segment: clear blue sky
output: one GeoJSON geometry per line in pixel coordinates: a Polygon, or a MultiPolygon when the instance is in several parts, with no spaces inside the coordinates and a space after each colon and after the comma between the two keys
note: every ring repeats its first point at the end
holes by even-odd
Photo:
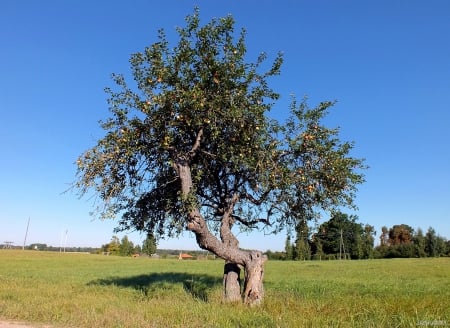
{"type": "MultiPolygon", "coordinates": [[[[93,145],[102,134],[97,122],[108,114],[104,87],[112,85],[110,73],[129,73],[129,55],[156,41],[157,30],[164,27],[173,41],[175,26],[183,25],[185,16],[192,13],[195,5],[200,7],[201,19],[205,23],[212,18],[232,14],[240,27],[246,27],[249,58],[254,58],[263,50],[273,57],[279,50],[284,52],[285,64],[281,75],[271,84],[283,97],[274,110],[280,118],[287,113],[290,92],[300,97],[308,95],[312,104],[322,100],[339,100],[328,120],[330,125],[342,127],[342,138],[356,141],[355,156],[366,158],[369,169],[356,199],[359,209],[356,213],[362,222],[374,225],[379,236],[381,227],[404,223],[425,230],[431,225],[442,236],[450,239],[450,135],[450,4],[449,0],[307,1],[212,1],[166,0],[162,1],[20,0],[2,0],[0,7],[0,146],[0,242],[9,241],[22,246],[28,219],[31,218],[27,244],[37,242],[60,246],[62,233],[67,230],[67,246],[99,246],[110,241],[115,222],[91,221],[92,200],[79,198],[73,193],[63,193],[74,179],[76,168],[74,163],[78,155],[93,145]]],[[[241,235],[241,246],[247,248],[283,250],[286,236],[241,235]]],[[[182,239],[161,241],[160,248],[196,249],[195,239],[187,233],[182,239]]],[[[134,243],[142,243],[143,236],[133,233],[128,236],[134,243]]]]}

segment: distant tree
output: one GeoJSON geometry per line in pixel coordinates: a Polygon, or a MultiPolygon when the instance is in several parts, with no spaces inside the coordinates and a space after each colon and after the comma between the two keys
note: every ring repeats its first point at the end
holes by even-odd
{"type": "Polygon", "coordinates": [[[401,224],[399,225],[395,225],[391,228],[389,230],[389,237],[388,244],[391,246],[396,245],[407,244],[411,244],[413,241],[414,229],[409,226],[405,224],[401,224]]]}
{"type": "Polygon", "coordinates": [[[446,247],[446,242],[445,238],[442,237],[438,235],[436,239],[436,241],[437,247],[436,245],[437,251],[437,256],[443,256],[445,255],[447,250],[446,247]]]}
{"type": "Polygon", "coordinates": [[[414,243],[415,238],[414,229],[406,224],[402,224],[398,225],[395,225],[389,229],[383,225],[382,230],[382,234],[380,238],[380,246],[375,248],[377,258],[407,258],[416,256],[416,251],[417,247],[414,243]]]}
{"type": "Polygon", "coordinates": [[[410,258],[415,256],[415,248],[413,243],[405,243],[401,244],[398,244],[389,246],[386,250],[384,256],[386,258],[410,258]]]}
{"type": "Polygon", "coordinates": [[[133,254],[134,250],[134,246],[133,242],[130,241],[126,235],[121,239],[120,246],[120,250],[119,252],[121,256],[130,256],[133,254]]]}
{"type": "Polygon", "coordinates": [[[433,227],[429,227],[424,237],[424,244],[425,244],[424,248],[426,255],[430,257],[443,256],[448,256],[450,252],[449,245],[450,247],[450,242],[445,239],[437,234],[433,227]]]}
{"type": "Polygon", "coordinates": [[[444,256],[450,256],[450,240],[446,240],[448,241],[445,241],[445,247],[444,256]]]}
{"type": "Polygon", "coordinates": [[[356,259],[361,259],[365,258],[364,255],[364,243],[363,238],[364,230],[363,230],[361,225],[358,225],[355,232],[356,232],[354,236],[353,241],[354,243],[353,248],[350,253],[351,258],[356,259]]]}
{"type": "Polygon", "coordinates": [[[284,260],[285,258],[285,253],[280,251],[275,251],[267,250],[266,253],[265,253],[269,260],[284,260]]]}
{"type": "Polygon", "coordinates": [[[362,243],[363,250],[362,251],[363,253],[362,258],[366,259],[370,259],[374,257],[374,243],[375,239],[374,237],[376,233],[374,227],[367,224],[366,223],[363,230],[362,243]]]}
{"type": "Polygon", "coordinates": [[[427,256],[426,249],[426,241],[421,228],[418,228],[413,240],[414,241],[415,251],[415,256],[418,257],[425,257],[427,256]]]}
{"type": "Polygon", "coordinates": [[[324,253],[322,243],[320,239],[315,238],[315,239],[312,240],[312,244],[314,247],[314,259],[319,260],[320,260],[324,259],[326,254],[324,253]]]}
{"type": "Polygon", "coordinates": [[[437,238],[435,230],[431,227],[429,227],[425,236],[425,250],[428,256],[430,257],[434,257],[438,255],[437,242],[437,238]]]}
{"type": "Polygon", "coordinates": [[[120,255],[120,248],[121,244],[119,239],[117,236],[113,236],[109,244],[106,245],[106,252],[107,252],[112,255],[120,255]]]}
{"type": "Polygon", "coordinates": [[[28,246],[28,249],[35,250],[46,251],[48,249],[48,245],[47,244],[39,243],[33,243],[28,246]]]}
{"type": "Polygon", "coordinates": [[[134,247],[133,253],[136,254],[140,254],[142,253],[142,249],[140,245],[138,244],[137,243],[134,247]]]}
{"type": "Polygon", "coordinates": [[[306,241],[303,239],[298,239],[296,243],[296,255],[295,259],[298,260],[310,260],[311,258],[311,249],[309,244],[307,240],[306,241]]]}
{"type": "Polygon", "coordinates": [[[103,253],[107,253],[108,251],[109,244],[102,244],[102,245],[98,252],[99,254],[103,253]]]}
{"type": "Polygon", "coordinates": [[[311,109],[305,100],[299,103],[293,97],[290,116],[283,124],[267,115],[280,95],[269,87],[269,78],[279,75],[283,59],[281,53],[268,65],[264,53],[251,63],[245,62],[250,56],[246,53],[245,32],[235,33],[233,17],[216,18],[202,27],[197,9],[194,14],[186,17],[186,26],[177,28],[179,42],[172,48],[164,32],[160,29],[158,41],[130,57],[132,80],[129,84],[123,75],[113,75],[117,87],[108,89],[111,117],[101,124],[106,133],[95,146],[80,156],[76,186],[82,195],[93,189],[103,201],[98,210],[102,218],[114,218],[120,214],[119,230],[133,229],[161,236],[178,236],[185,228],[193,233],[200,248],[210,251],[225,260],[226,268],[234,267],[233,273],[224,277],[224,294],[229,301],[241,301],[253,305],[261,303],[263,296],[263,281],[265,257],[260,251],[241,250],[235,231],[264,229],[269,233],[277,233],[296,224],[298,215],[328,211],[345,206],[352,207],[357,185],[363,182],[363,160],[350,156],[354,143],[339,140],[339,129],[324,127],[323,120],[334,102],[323,102],[311,109]],[[244,268],[243,289],[237,276],[240,267],[244,268]],[[233,290],[243,290],[243,295],[236,295],[233,290]]]}
{"type": "Polygon", "coordinates": [[[294,247],[291,241],[291,237],[288,233],[285,244],[285,259],[288,260],[293,260],[294,258],[294,247]]]}
{"type": "Polygon", "coordinates": [[[148,255],[151,256],[151,255],[156,253],[157,249],[157,244],[155,236],[151,232],[147,234],[147,238],[145,239],[143,243],[142,248],[143,253],[148,255]]]}
{"type": "Polygon", "coordinates": [[[382,227],[382,232],[380,236],[380,246],[388,246],[389,244],[389,231],[387,227],[385,226],[382,227]]]}
{"type": "Polygon", "coordinates": [[[294,254],[294,259],[299,260],[311,260],[311,249],[309,239],[309,229],[306,218],[305,220],[301,220],[297,223],[296,230],[296,237],[294,254]]]}
{"type": "Polygon", "coordinates": [[[332,214],[331,219],[320,226],[314,238],[316,242],[320,241],[324,253],[328,255],[333,254],[342,258],[350,257],[356,259],[363,258],[364,252],[363,253],[364,245],[363,246],[364,231],[362,225],[356,222],[358,220],[357,216],[350,216],[344,213],[336,211],[332,214]]]}
{"type": "Polygon", "coordinates": [[[387,258],[400,257],[404,258],[415,257],[427,257],[444,256],[448,255],[447,242],[445,238],[440,237],[432,227],[429,227],[426,234],[423,234],[423,230],[419,227],[416,232],[409,226],[405,224],[398,225],[395,225],[388,230],[384,227],[383,235],[388,231],[388,239],[385,243],[375,248],[375,253],[377,258],[387,258]]]}

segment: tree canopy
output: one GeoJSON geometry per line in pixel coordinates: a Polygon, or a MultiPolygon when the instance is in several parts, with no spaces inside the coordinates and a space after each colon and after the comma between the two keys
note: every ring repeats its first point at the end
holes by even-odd
{"type": "Polygon", "coordinates": [[[279,95],[269,88],[267,78],[279,74],[282,61],[281,54],[276,57],[269,71],[261,73],[257,71],[267,57],[262,53],[253,64],[246,64],[245,30],[241,31],[238,40],[234,42],[234,19],[230,16],[214,20],[201,28],[197,12],[187,18],[187,27],[178,29],[180,39],[177,46],[170,48],[163,29],[159,31],[159,41],[132,56],[130,61],[137,90],[130,88],[122,75],[112,75],[119,90],[107,89],[112,116],[101,124],[107,133],[96,146],[81,155],[78,161],[78,186],[83,193],[92,187],[104,201],[101,216],[113,218],[121,214],[120,228],[154,231],[160,235],[178,233],[185,227],[185,206],[199,206],[214,224],[232,204],[234,218],[245,227],[255,227],[258,222],[270,226],[276,231],[288,224],[295,224],[295,217],[312,213],[315,208],[329,209],[334,206],[351,205],[356,184],[363,182],[363,175],[356,171],[363,167],[362,160],[348,156],[353,144],[337,140],[338,130],[324,127],[320,122],[333,102],[324,102],[311,109],[304,100],[299,104],[293,99],[290,118],[284,126],[266,115],[279,95]],[[181,193],[176,164],[181,161],[188,161],[191,168],[194,187],[187,196],[181,193]]]}
{"type": "Polygon", "coordinates": [[[175,236],[186,229],[195,233],[199,246],[229,261],[246,266],[248,254],[238,251],[238,242],[231,229],[235,226],[244,229],[264,229],[275,234],[287,226],[294,226],[298,220],[311,219],[320,211],[327,211],[343,206],[352,206],[357,185],[363,182],[363,160],[351,156],[352,142],[339,141],[338,128],[327,128],[322,122],[333,102],[323,102],[312,108],[305,102],[292,98],[289,120],[280,122],[268,115],[280,95],[269,87],[270,78],[279,75],[284,57],[279,53],[269,65],[266,54],[262,53],[252,62],[247,62],[248,55],[246,49],[244,28],[236,33],[234,19],[230,16],[214,19],[205,25],[200,25],[199,11],[186,18],[186,26],[177,28],[179,39],[177,45],[171,47],[163,29],[158,32],[158,41],[131,56],[130,62],[133,81],[127,81],[123,75],[113,75],[116,87],[107,89],[111,116],[100,124],[106,133],[94,147],[82,154],[78,160],[77,188],[84,194],[92,188],[103,201],[98,213],[105,218],[120,217],[118,230],[134,229],[153,233],[156,237],[175,236]]]}

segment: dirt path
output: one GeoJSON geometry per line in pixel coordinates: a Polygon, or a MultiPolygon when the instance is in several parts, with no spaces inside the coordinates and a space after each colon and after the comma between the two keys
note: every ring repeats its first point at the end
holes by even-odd
{"type": "Polygon", "coordinates": [[[20,322],[9,321],[1,320],[0,323],[0,328],[51,328],[50,326],[42,325],[38,325],[32,326],[28,324],[20,322]]]}
{"type": "Polygon", "coordinates": [[[21,323],[17,323],[6,321],[0,321],[0,328],[30,328],[32,327],[21,323]]]}

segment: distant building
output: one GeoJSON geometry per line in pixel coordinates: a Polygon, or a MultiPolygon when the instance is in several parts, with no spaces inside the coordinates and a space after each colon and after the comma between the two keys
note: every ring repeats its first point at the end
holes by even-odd
{"type": "Polygon", "coordinates": [[[179,260],[191,259],[194,257],[186,253],[180,253],[179,256],[179,260]]]}

